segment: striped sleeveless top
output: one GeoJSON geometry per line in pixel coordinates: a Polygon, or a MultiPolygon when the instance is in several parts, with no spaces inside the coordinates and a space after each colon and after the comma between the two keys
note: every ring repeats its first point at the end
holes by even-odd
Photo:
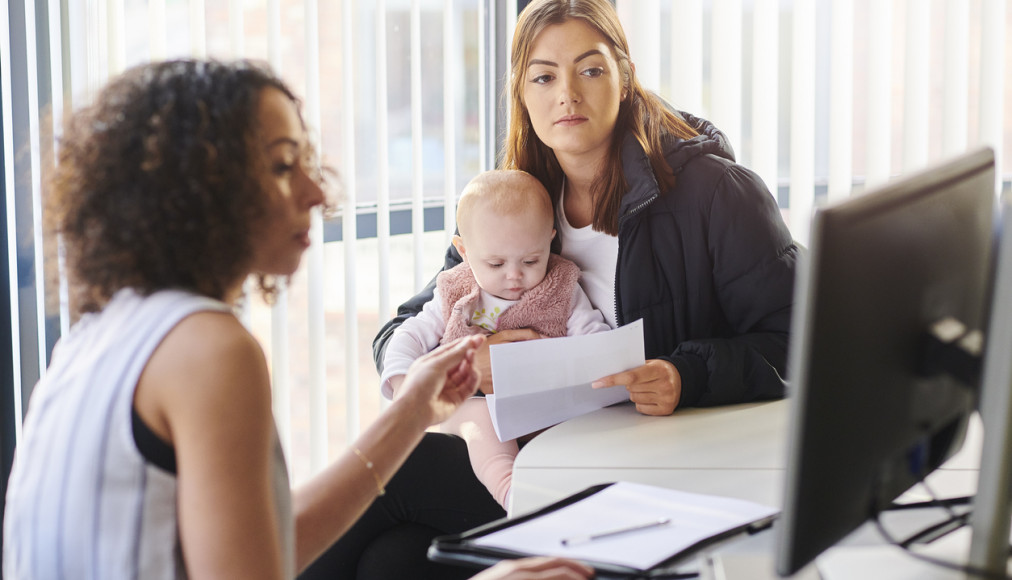
{"type": "MultiPolygon", "coordinates": [[[[146,461],[135,444],[131,421],[135,386],[149,358],[168,332],[187,316],[200,311],[230,311],[228,304],[182,291],[160,291],[146,298],[129,289],[118,292],[102,312],[84,316],[56,346],[48,371],[33,392],[15,457],[5,504],[3,548],[3,576],[10,579],[57,578],[139,578],[166,579],[187,577],[178,539],[176,476],[146,461]]],[[[287,576],[294,577],[294,528],[287,471],[278,438],[275,434],[274,490],[287,576]]]]}

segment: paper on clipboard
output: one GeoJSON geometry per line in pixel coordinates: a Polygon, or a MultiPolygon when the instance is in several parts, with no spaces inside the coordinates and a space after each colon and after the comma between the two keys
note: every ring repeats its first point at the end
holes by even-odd
{"type": "Polygon", "coordinates": [[[494,345],[490,347],[491,367],[495,393],[485,396],[493,424],[500,441],[507,441],[559,423],[566,420],[628,399],[628,392],[623,385],[600,389],[591,389],[591,382],[605,376],[644,365],[644,355],[642,319],[619,328],[601,333],[494,345]]]}
{"type": "Polygon", "coordinates": [[[623,565],[645,570],[708,539],[716,538],[729,531],[760,522],[766,523],[779,512],[773,507],[733,498],[693,493],[629,482],[618,482],[584,499],[548,513],[477,538],[473,542],[480,546],[504,549],[521,554],[558,556],[623,565]],[[615,533],[610,530],[624,529],[629,533],[615,533]],[[575,537],[582,538],[581,542],[568,542],[575,537]]]}

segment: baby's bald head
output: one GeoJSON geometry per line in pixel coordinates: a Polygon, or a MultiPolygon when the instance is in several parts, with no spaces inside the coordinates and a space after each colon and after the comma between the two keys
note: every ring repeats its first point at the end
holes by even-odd
{"type": "Polygon", "coordinates": [[[480,235],[481,230],[488,225],[489,217],[498,217],[522,215],[532,220],[541,219],[550,231],[554,222],[552,203],[547,191],[538,179],[525,172],[516,170],[496,170],[481,173],[471,180],[464,189],[457,207],[457,226],[461,236],[465,241],[472,235],[480,235]]]}
{"type": "Polygon", "coordinates": [[[453,244],[470,268],[478,285],[486,292],[505,300],[517,300],[528,290],[536,286],[545,278],[551,250],[551,242],[555,234],[552,204],[547,192],[538,180],[526,172],[512,170],[485,172],[474,178],[465,188],[457,207],[457,223],[459,234],[453,237],[453,244]]]}

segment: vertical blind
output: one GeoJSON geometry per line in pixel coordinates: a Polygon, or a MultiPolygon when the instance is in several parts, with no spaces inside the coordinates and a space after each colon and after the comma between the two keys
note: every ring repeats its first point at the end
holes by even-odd
{"type": "MultiPolygon", "coordinates": [[[[54,342],[70,325],[65,286],[48,287],[41,273],[60,266],[46,262],[41,230],[40,177],[50,161],[42,158],[49,119],[58,130],[63,116],[86,101],[109,77],[140,61],[182,56],[265,59],[300,95],[312,137],[339,171],[341,209],[339,217],[315,216],[304,270],[270,307],[247,299],[243,317],[269,350],[278,428],[298,479],[320,469],[381,407],[367,342],[396,306],[432,277],[453,230],[455,199],[466,178],[493,165],[505,115],[501,93],[518,2],[483,0],[379,0],[373,2],[298,0],[89,0],[80,2],[0,0],[4,15],[2,45],[4,180],[11,311],[16,417],[20,418],[27,395],[44,370],[54,342]],[[146,31],[139,50],[134,30],[146,31]]],[[[641,82],[680,109],[711,119],[726,132],[741,162],[757,171],[779,201],[795,237],[805,244],[813,206],[839,199],[978,144],[989,144],[999,155],[999,179],[1008,173],[1008,0],[616,0],[641,82]]]]}

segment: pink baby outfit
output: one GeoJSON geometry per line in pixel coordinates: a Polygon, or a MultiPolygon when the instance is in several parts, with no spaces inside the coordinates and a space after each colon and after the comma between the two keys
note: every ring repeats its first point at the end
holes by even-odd
{"type": "MultiPolygon", "coordinates": [[[[442,431],[460,435],[467,444],[470,461],[475,474],[500,504],[508,508],[513,465],[519,450],[516,440],[501,442],[496,435],[484,398],[472,398],[464,403],[452,418],[442,424],[442,431]]],[[[574,263],[551,253],[545,278],[535,287],[525,292],[517,302],[505,310],[497,319],[496,331],[529,328],[546,337],[558,337],[567,335],[567,323],[571,315],[574,286],[578,284],[580,270],[574,263]]],[[[441,344],[468,335],[491,332],[470,322],[471,315],[479,299],[481,291],[468,264],[465,262],[438,275],[437,283],[446,325],[441,344]]]]}
{"type": "MultiPolygon", "coordinates": [[[[579,282],[580,270],[574,263],[555,254],[550,254],[545,278],[535,287],[525,292],[518,301],[503,312],[497,319],[496,331],[530,328],[545,337],[560,337],[567,335],[567,325],[572,309],[573,288],[579,282]]],[[[464,262],[449,270],[440,273],[437,278],[446,324],[444,333],[440,343],[443,344],[464,336],[481,333],[489,333],[486,329],[470,323],[470,315],[479,299],[481,291],[468,264],[464,262]]]]}
{"type": "MultiPolygon", "coordinates": [[[[578,281],[582,273],[573,262],[554,254],[549,257],[545,279],[514,301],[500,299],[480,289],[469,266],[465,263],[439,274],[433,299],[427,303],[419,314],[405,321],[392,336],[387,346],[381,377],[381,387],[385,397],[394,396],[390,379],[407,373],[411,363],[440,344],[464,336],[480,333],[488,334],[509,329],[530,328],[547,337],[573,336],[605,331],[610,329],[601,312],[594,308],[578,281]]],[[[456,434],[465,440],[474,472],[498,502],[508,509],[513,462],[519,450],[516,441],[499,442],[484,397],[474,397],[464,403],[452,417],[441,425],[442,432],[456,434]]]]}

